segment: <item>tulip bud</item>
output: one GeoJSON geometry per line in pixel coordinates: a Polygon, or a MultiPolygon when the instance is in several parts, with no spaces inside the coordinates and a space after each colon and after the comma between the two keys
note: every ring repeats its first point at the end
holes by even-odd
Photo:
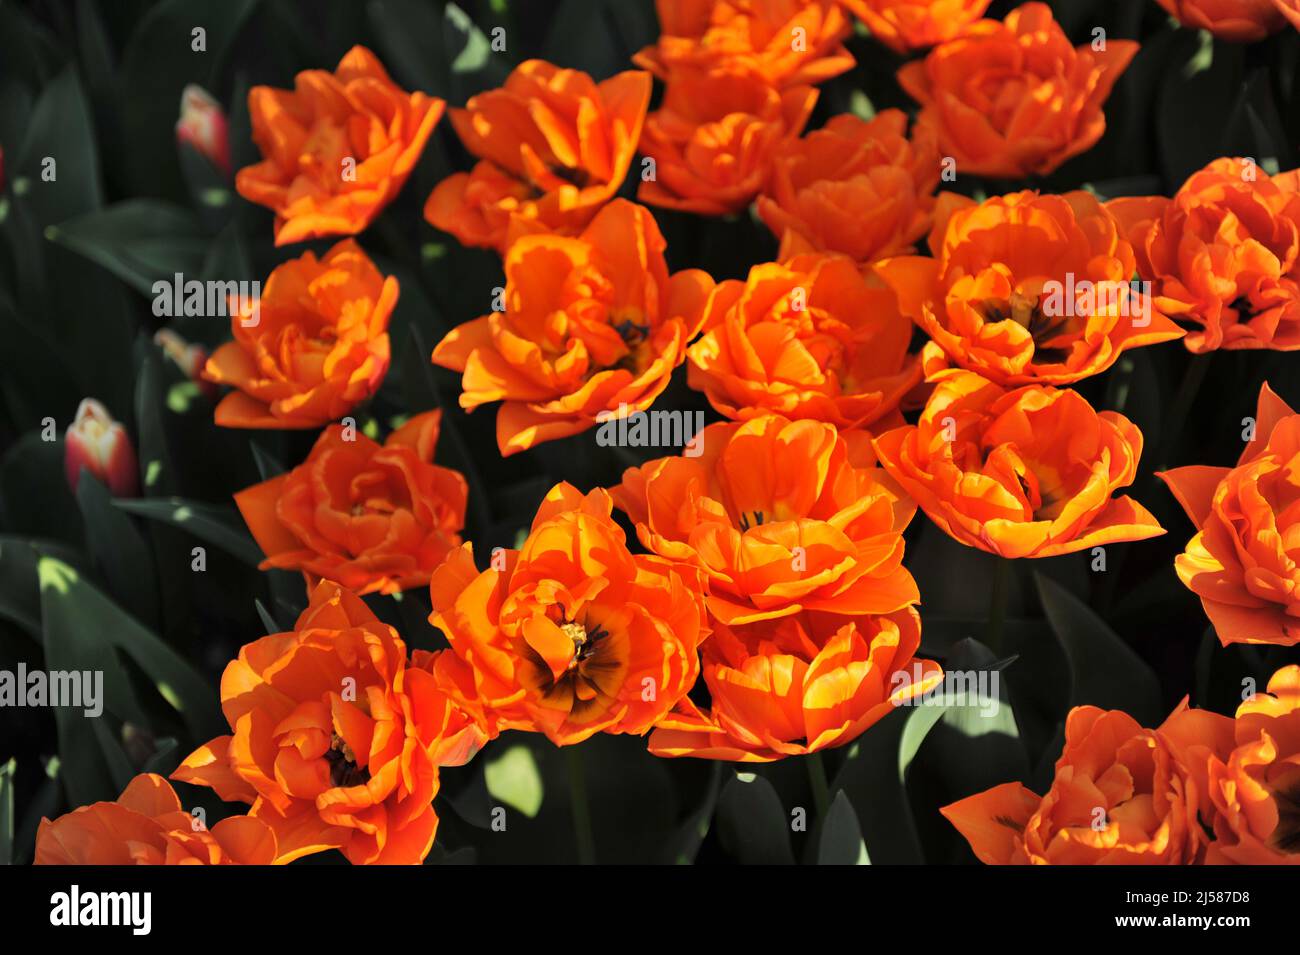
{"type": "Polygon", "coordinates": [[[65,434],[65,473],[70,486],[75,494],[82,467],[106,484],[115,497],[133,497],[139,492],[137,456],[124,427],[113,419],[105,407],[95,399],[85,398],[79,405],[75,419],[65,434]]]}
{"type": "Polygon", "coordinates": [[[153,340],[190,380],[197,384],[202,392],[210,398],[215,397],[217,390],[216,385],[202,377],[202,371],[207,361],[208,353],[202,345],[190,343],[170,329],[162,328],[155,333],[153,340]]]}
{"type": "Polygon", "coordinates": [[[219,102],[198,85],[190,84],[183,89],[181,100],[180,115],[176,125],[176,134],[178,143],[188,144],[207,159],[227,177],[231,174],[231,164],[227,118],[219,102]]]}

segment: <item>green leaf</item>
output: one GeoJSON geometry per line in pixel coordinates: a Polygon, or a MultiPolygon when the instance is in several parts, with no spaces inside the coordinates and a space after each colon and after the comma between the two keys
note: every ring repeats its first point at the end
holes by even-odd
{"type": "Polygon", "coordinates": [[[981,642],[968,638],[955,643],[945,658],[945,688],[949,696],[939,724],[928,736],[922,758],[927,769],[944,780],[949,790],[965,796],[1011,780],[1028,782],[1030,763],[1007,686],[1005,669],[1015,658],[999,661],[981,642]]]}
{"type": "Polygon", "coordinates": [[[702,800],[679,828],[666,849],[665,861],[680,865],[693,864],[703,842],[709,831],[716,808],[723,778],[723,764],[719,761],[709,761],[709,780],[702,800]]]}
{"type": "Polygon", "coordinates": [[[285,473],[287,469],[279,459],[269,451],[264,448],[255,440],[250,442],[250,448],[262,480],[266,481],[285,473]]]}
{"type": "Polygon", "coordinates": [[[407,89],[431,93],[448,88],[449,70],[441,41],[443,24],[434,6],[417,0],[372,0],[367,6],[367,13],[387,65],[395,79],[407,89]]]}
{"type": "Polygon", "coordinates": [[[64,445],[62,441],[45,442],[37,431],[22,436],[10,449],[0,465],[0,497],[3,501],[7,528],[20,536],[53,538],[78,547],[83,539],[83,523],[73,495],[68,486],[64,470],[64,445]]]}
{"type": "Polygon", "coordinates": [[[485,763],[484,774],[488,791],[497,800],[520,811],[529,818],[535,818],[541,808],[543,800],[543,785],[540,773],[531,751],[524,745],[515,745],[506,749],[497,757],[485,763]]]}
{"type": "Polygon", "coordinates": [[[920,706],[889,714],[869,729],[850,747],[846,760],[830,786],[831,792],[843,791],[854,806],[864,842],[872,860],[879,864],[921,864],[924,859],[908,797],[906,784],[909,769],[927,735],[939,721],[944,711],[943,706],[920,706]]]}
{"type": "MultiPolygon", "coordinates": [[[[659,23],[653,4],[626,3],[615,0],[604,0],[605,9],[615,27],[614,31],[618,38],[620,48],[626,55],[623,59],[628,60],[643,47],[653,44],[659,35],[659,23]]],[[[632,68],[629,63],[624,68],[632,68]]]]}
{"type": "Polygon", "coordinates": [[[133,32],[122,57],[122,98],[130,107],[125,113],[125,134],[130,160],[131,194],[182,198],[184,190],[175,144],[174,131],[182,90],[187,83],[198,83],[210,91],[217,90],[228,50],[260,0],[227,0],[218,4],[189,0],[163,0],[152,7],[133,32]],[[205,50],[193,50],[195,29],[203,29],[205,50]]]}
{"type": "Polygon", "coordinates": [[[543,58],[563,67],[582,70],[598,81],[604,80],[629,67],[629,59],[638,49],[626,46],[614,19],[613,9],[636,7],[625,0],[615,0],[612,4],[606,0],[564,0],[552,16],[543,58]]]}
{"type": "Polygon", "coordinates": [[[1146,726],[1156,726],[1161,718],[1161,698],[1159,682],[1149,666],[1087,606],[1060,585],[1036,572],[1035,580],[1047,619],[1062,645],[1071,669],[1072,683],[1070,707],[1089,704],[1106,709],[1122,709],[1146,726]]]}
{"type": "Polygon", "coordinates": [[[41,601],[38,574],[38,562],[42,556],[54,556],[74,566],[82,562],[82,557],[60,542],[46,539],[33,539],[29,540],[0,535],[0,618],[8,619],[29,633],[32,638],[39,643],[41,639],[41,601]]]}
{"type": "Polygon", "coordinates": [[[435,844],[431,852],[426,858],[424,864],[440,866],[447,865],[476,865],[478,853],[474,847],[464,847],[450,852],[435,844]]]}
{"type": "Polygon", "coordinates": [[[5,64],[5,72],[30,86],[39,87],[48,82],[59,56],[52,39],[43,26],[19,5],[11,3],[0,3],[0,63],[5,64]]]}
{"type": "Polygon", "coordinates": [[[444,12],[443,28],[444,56],[448,63],[456,102],[463,102],[477,92],[502,85],[509,72],[509,66],[504,59],[492,51],[490,41],[469,15],[454,3],[448,3],[444,12]]]}
{"type": "Polygon", "coordinates": [[[218,711],[215,692],[195,669],[172,649],[82,577],[74,568],[53,558],[43,556],[38,566],[41,584],[47,664],[51,669],[105,669],[105,709],[141,727],[150,726],[125,684],[114,682],[110,693],[110,673],[125,675],[111,652],[114,648],[132,659],[149,678],[161,697],[178,713],[196,741],[204,741],[221,733],[225,724],[218,711]],[[51,638],[62,657],[64,649],[72,665],[58,666],[51,658],[51,638]]]}
{"type": "Polygon", "coordinates": [[[855,812],[847,796],[843,791],[838,791],[835,796],[821,826],[818,856],[818,865],[868,865],[870,861],[855,812]]]}
{"type": "Polygon", "coordinates": [[[220,548],[245,563],[256,566],[261,562],[262,556],[260,549],[245,529],[235,523],[239,517],[233,508],[171,497],[166,499],[144,500],[116,499],[113,504],[118,508],[151,520],[161,521],[188,531],[198,538],[220,548]]]}
{"type": "Polygon", "coordinates": [[[1215,628],[1211,625],[1204,631],[1196,654],[1194,667],[1195,685],[1193,692],[1193,704],[1203,707],[1209,706],[1213,668],[1213,660],[1220,645],[1215,628]]]}
{"type": "Polygon", "coordinates": [[[107,487],[94,476],[83,470],[78,486],[77,499],[86,527],[87,545],[112,594],[138,619],[152,623],[158,620],[159,606],[153,557],[148,544],[127,515],[113,506],[113,498],[107,487]]]}
{"type": "Polygon", "coordinates": [[[97,147],[88,106],[74,66],[67,66],[41,94],[35,104],[27,134],[11,175],[24,177],[28,183],[20,201],[32,210],[36,221],[42,227],[53,225],[97,208],[102,204],[97,147]],[[48,168],[52,172],[53,180],[43,175],[48,168]]]}
{"type": "Polygon", "coordinates": [[[925,706],[911,712],[903,725],[898,749],[897,772],[899,784],[905,787],[907,774],[921,747],[935,726],[944,717],[945,707],[939,706],[925,706]]]}
{"type": "Polygon", "coordinates": [[[72,419],[84,390],[78,376],[69,363],[65,352],[50,329],[38,327],[22,316],[7,302],[0,301],[0,333],[5,344],[0,350],[0,386],[10,413],[20,429],[40,429],[47,416],[61,423],[72,419]]]}
{"type": "MultiPolygon", "coordinates": [[[[200,278],[205,281],[220,282],[259,282],[265,277],[255,274],[250,261],[246,242],[236,221],[225,226],[211,243],[202,264],[200,278]]],[[[179,316],[171,319],[174,328],[188,341],[205,344],[210,351],[227,340],[230,334],[230,322],[226,320],[214,321],[208,316],[179,316]]]]}
{"type": "Polygon", "coordinates": [[[173,468],[168,450],[164,415],[163,376],[163,361],[157,347],[150,345],[141,359],[135,391],[135,406],[137,426],[137,449],[143,492],[146,496],[154,497],[171,493],[174,483],[173,468]]]}
{"type": "Polygon", "coordinates": [[[790,841],[790,820],[773,785],[760,775],[740,771],[727,781],[718,800],[717,821],[720,841],[726,850],[743,864],[786,865],[795,864],[790,841]]]}
{"type": "Polygon", "coordinates": [[[150,772],[165,776],[169,776],[177,767],[182,759],[178,740],[173,737],[164,737],[155,741],[154,746],[154,751],[141,768],[141,772],[150,772]]]}
{"type": "Polygon", "coordinates": [[[1221,155],[1225,125],[1207,126],[1206,119],[1213,117],[1221,122],[1230,115],[1235,95],[1242,82],[1243,45],[1214,40],[1208,33],[1184,31],[1177,35],[1173,63],[1182,68],[1166,69],[1155,116],[1162,164],[1168,189],[1175,190],[1194,172],[1221,155]]]}
{"type": "Polygon", "coordinates": [[[0,766],[0,865],[12,865],[14,861],[14,799],[13,782],[17,764],[15,758],[11,758],[4,765],[0,766]]]}
{"type": "Polygon", "coordinates": [[[175,274],[179,273],[193,280],[202,271],[209,240],[203,235],[193,214],[178,205],[154,199],[130,199],[49,228],[47,233],[51,240],[104,267],[145,296],[154,297],[154,282],[167,281],[169,302],[175,274]]]}
{"type": "Polygon", "coordinates": [[[108,751],[85,722],[90,719],[97,723],[109,716],[142,724],[146,721],[126,672],[112,648],[109,634],[120,611],[90,585],[71,567],[53,558],[43,557],[37,562],[42,602],[43,637],[46,669],[55,671],[102,673],[103,712],[99,718],[86,716],[85,709],[59,707],[53,708],[65,789],[70,802],[77,806],[117,797],[120,792],[108,751]]]}
{"type": "Polygon", "coordinates": [[[0,617],[16,624],[39,642],[40,636],[40,621],[39,590],[36,580],[36,563],[39,557],[34,550],[26,541],[15,538],[1,538],[0,543],[0,617]]]}
{"type": "Polygon", "coordinates": [[[286,628],[281,626],[275,619],[263,604],[260,599],[254,599],[255,607],[267,635],[286,632],[286,628]]]}
{"type": "Polygon", "coordinates": [[[121,290],[110,276],[84,268],[72,253],[46,243],[47,230],[100,209],[103,200],[98,148],[90,114],[75,65],[70,65],[42,93],[33,110],[32,119],[18,159],[14,190],[23,192],[14,202],[20,214],[39,230],[30,250],[22,252],[26,267],[43,281],[39,297],[33,297],[31,286],[25,287],[21,305],[30,314],[40,314],[40,329],[57,342],[76,341],[77,349],[62,348],[69,364],[77,369],[82,396],[93,395],[115,410],[124,403],[123,387],[130,383],[120,372],[129,360],[129,346],[134,333],[134,317],[126,311],[121,290]]]}
{"type": "Polygon", "coordinates": [[[403,393],[407,409],[414,413],[442,407],[441,429],[435,455],[437,463],[460,472],[469,485],[465,536],[471,539],[487,530],[491,525],[492,518],[486,495],[487,486],[479,475],[478,467],[461,434],[456,419],[464,414],[454,403],[443,404],[435,382],[429,358],[431,351],[419,329],[412,324],[409,337],[410,343],[399,359],[403,393]]]}
{"type": "Polygon", "coordinates": [[[111,42],[101,17],[96,0],[76,0],[76,23],[79,60],[85,73],[92,96],[105,96],[108,103],[115,92],[116,79],[111,42]]]}
{"type": "Polygon", "coordinates": [[[43,773],[34,793],[16,819],[15,848],[15,862],[21,864],[31,862],[30,853],[35,843],[36,833],[42,818],[56,818],[67,805],[63,788],[63,767],[57,754],[42,759],[43,773]]]}
{"type": "Polygon", "coordinates": [[[465,772],[457,774],[448,773],[444,778],[444,786],[439,790],[438,800],[449,804],[459,818],[477,829],[490,831],[493,823],[493,800],[487,789],[484,770],[487,753],[479,755],[465,772]]]}
{"type": "MultiPolygon", "coordinates": [[[[44,240],[33,212],[20,196],[0,194],[0,235],[12,261],[12,268],[0,255],[0,266],[5,266],[4,275],[5,285],[12,288],[14,300],[10,300],[7,287],[0,302],[8,309],[16,308],[15,300],[28,310],[39,313],[45,306],[46,292],[44,285],[44,240]]],[[[0,108],[19,113],[26,113],[23,107],[0,101],[0,108]]],[[[0,94],[8,94],[11,88],[0,87],[0,94]]],[[[26,120],[24,115],[20,129],[25,130],[26,120]]],[[[6,117],[6,125],[13,121],[6,117]]],[[[0,128],[0,136],[7,132],[0,128]]]]}
{"type": "MultiPolygon", "coordinates": [[[[1162,434],[1162,420],[1165,402],[1153,361],[1149,352],[1141,349],[1134,349],[1122,355],[1108,378],[1105,406],[1126,416],[1141,429],[1143,434],[1156,435],[1162,434]]],[[[1144,194],[1154,194],[1159,191],[1158,187],[1144,194]]]]}
{"type": "Polygon", "coordinates": [[[95,719],[90,722],[94,737],[98,743],[115,789],[120,794],[125,789],[135,774],[134,770],[119,740],[108,727],[105,720],[95,719]]]}

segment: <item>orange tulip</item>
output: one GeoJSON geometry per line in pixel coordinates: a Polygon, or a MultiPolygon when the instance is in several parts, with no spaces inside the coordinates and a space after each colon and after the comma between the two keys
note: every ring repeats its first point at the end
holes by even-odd
{"type": "Polygon", "coordinates": [[[1078,392],[1032,385],[1008,392],[971,372],[946,372],[934,390],[917,425],[897,428],[875,439],[875,449],[884,468],[941,529],[961,543],[1009,558],[1056,556],[1110,543],[1150,538],[1165,532],[1150,513],[1130,497],[1114,497],[1116,491],[1133,483],[1143,442],[1141,431],[1118,412],[1096,412],[1078,392]]]}
{"type": "Polygon", "coordinates": [[[1300,0],[1273,0],[1273,2],[1283,17],[1293,25],[1296,29],[1300,30],[1300,0]]]}
{"type": "Polygon", "coordinates": [[[489,738],[482,709],[474,699],[464,706],[458,702],[466,686],[467,669],[451,651],[444,649],[435,651],[414,650],[405,675],[410,697],[416,703],[408,709],[408,719],[412,721],[417,737],[428,745],[429,758],[438,766],[462,766],[471,761],[489,738]]]}
{"type": "Polygon", "coordinates": [[[1157,730],[1145,729],[1125,713],[1088,706],[1074,707],[1066,718],[1064,750],[1057,762],[1054,781],[1047,795],[1040,797],[1019,783],[1007,783],[941,808],[942,814],[962,833],[979,859],[987,865],[1034,864],[1075,865],[1117,864],[1138,865],[1182,865],[1203,863],[1210,838],[1198,820],[1198,811],[1208,808],[1205,792],[1197,785],[1197,764],[1231,738],[1232,721],[1211,712],[1187,709],[1184,704],[1157,730]]]}
{"type": "Polygon", "coordinates": [[[732,420],[744,420],[771,411],[792,419],[806,418],[828,422],[842,428],[864,427],[888,418],[902,421],[896,410],[904,395],[921,381],[919,357],[907,353],[913,330],[911,322],[899,314],[892,291],[864,277],[849,258],[808,254],[797,256],[784,265],[764,264],[752,268],[746,281],[720,282],[709,301],[704,335],[688,350],[690,386],[704,392],[715,409],[732,420]]]}
{"type": "Polygon", "coordinates": [[[913,608],[887,615],[850,620],[830,615],[805,614],[783,617],[733,629],[720,624],[704,647],[703,675],[712,701],[711,713],[702,711],[687,697],[656,728],[650,739],[650,752],[663,757],[689,756],[747,762],[766,762],[848,744],[894,709],[911,703],[942,681],[942,669],[931,661],[913,659],[920,642],[920,617],[913,608]]]}
{"type": "Polygon", "coordinates": [[[1294,505],[1300,492],[1300,417],[1265,384],[1260,394],[1253,432],[1235,468],[1187,465],[1158,475],[1167,483],[1198,530],[1183,553],[1175,559],[1175,568],[1182,582],[1198,596],[1223,645],[1234,643],[1259,643],[1292,646],[1300,643],[1300,568],[1293,557],[1292,542],[1300,531],[1300,515],[1294,505]]]}
{"type": "Polygon", "coordinates": [[[1191,351],[1201,353],[1219,349],[1300,349],[1300,170],[1271,177],[1250,160],[1225,158],[1216,160],[1188,179],[1174,197],[1128,197],[1112,200],[1106,205],[1135,249],[1140,276],[1154,283],[1158,309],[1195,326],[1183,341],[1191,351]]]}
{"type": "Polygon", "coordinates": [[[692,269],[669,275],[664,257],[665,242],[648,209],[617,199],[601,211],[579,238],[529,234],[513,244],[505,256],[504,310],[465,323],[448,334],[434,349],[433,362],[463,373],[460,405],[468,410],[490,401],[504,401],[497,418],[497,441],[502,454],[508,456],[543,442],[576,434],[591,428],[602,413],[623,415],[648,409],[665,387],[674,368],[684,360],[687,342],[698,332],[712,281],[706,273],[692,269]]]}
{"type": "Polygon", "coordinates": [[[1234,725],[1233,749],[1225,756],[1211,755],[1207,768],[1210,797],[1215,809],[1213,827],[1216,838],[1206,859],[1209,864],[1277,865],[1300,865],[1300,818],[1295,809],[1300,778],[1300,666],[1291,665],[1278,670],[1269,681],[1267,693],[1257,694],[1238,708],[1234,725]]]}
{"type": "Polygon", "coordinates": [[[655,162],[653,178],[642,178],[637,197],[647,204],[704,215],[724,215],[744,209],[767,184],[775,152],[784,144],[796,139],[808,120],[818,95],[811,86],[791,86],[778,91],[753,69],[730,66],[703,71],[675,70],[669,73],[662,107],[647,118],[639,150],[655,162]]]}
{"type": "Polygon", "coordinates": [[[992,0],[841,0],[842,5],[865,25],[873,36],[900,54],[948,41],[960,35],[984,14],[992,0]]]}
{"type": "Polygon", "coordinates": [[[277,859],[275,834],[264,822],[247,816],[234,816],[219,821],[208,831],[200,818],[185,811],[170,784],[163,777],[149,773],[135,776],[116,801],[95,803],[70,812],[53,821],[43,817],[38,827],[34,860],[35,865],[215,865],[222,864],[269,865],[277,859]]]}
{"type": "Polygon", "coordinates": [[[1069,384],[1107,370],[1125,349],[1179,338],[1184,333],[1130,282],[1135,270],[1135,254],[1113,218],[1093,196],[1080,191],[1058,196],[1025,191],[991,199],[979,205],[948,194],[941,197],[929,243],[934,258],[905,256],[877,264],[877,271],[897,294],[902,312],[917,322],[934,340],[923,353],[928,377],[948,361],[1006,386],[1034,383],[1069,384]]]}
{"type": "Polygon", "coordinates": [[[274,269],[258,303],[244,303],[232,316],[233,341],[220,345],[206,363],[203,374],[208,381],[236,388],[216,408],[215,423],[228,428],[313,429],[339,418],[375,393],[388,370],[390,358],[388,323],[399,293],[397,278],[383,276],[353,240],[343,240],[319,260],[311,251],[274,269]]]}
{"type": "Polygon", "coordinates": [[[1106,123],[1102,107],[1115,83],[1139,49],[1136,42],[1111,39],[1099,50],[1089,45],[1074,48],[1045,3],[1030,2],[1009,13],[1005,21],[979,20],[960,37],[935,48],[925,59],[906,64],[898,73],[899,84],[922,105],[917,127],[933,130],[944,154],[955,159],[958,173],[1014,179],[1049,174],[1069,159],[1091,148],[1103,135],[1106,123]]]}
{"type": "Polygon", "coordinates": [[[662,458],[624,472],[622,483],[611,491],[616,502],[634,522],[642,544],[657,555],[703,572],[709,583],[708,611],[725,625],[745,624],[811,610],[849,615],[894,613],[920,600],[915,582],[902,564],[904,545],[901,534],[916,508],[873,463],[867,437],[861,433],[838,434],[833,425],[764,415],[739,424],[714,424],[696,436],[698,456],[662,458]]]}
{"type": "Polygon", "coordinates": [[[461,541],[467,497],[466,480],[457,472],[432,464],[442,413],[435,411],[415,416],[391,434],[382,446],[364,435],[334,424],[323,432],[303,465],[236,494],[234,498],[253,536],[267,557],[259,567],[300,570],[312,577],[329,579],[360,594],[395,592],[428,583],[430,574],[461,541]]]}
{"type": "Polygon", "coordinates": [[[407,93],[394,84],[376,57],[364,47],[355,46],[345,55],[334,72],[307,70],[297,75],[293,92],[260,85],[251,89],[248,101],[253,137],[265,159],[238,172],[235,185],[241,197],[275,211],[275,241],[278,246],[319,237],[356,234],[364,230],[400,191],[443,112],[444,101],[419,92],[407,93]]]}
{"type": "Polygon", "coordinates": [[[423,667],[407,667],[405,646],[392,628],[381,623],[357,596],[331,582],[319,584],[293,632],[270,635],[244,646],[222,676],[222,707],[234,734],[214,739],[191,754],[171,778],[212,787],[222,799],[251,803],[250,816],[266,823],[277,836],[279,861],[286,862],[317,852],[338,848],[353,863],[415,864],[423,860],[432,846],[438,821],[431,804],[439,785],[438,764],[462,762],[485,740],[478,726],[448,713],[452,700],[439,681],[437,663],[422,659],[423,667]]]}
{"type": "Polygon", "coordinates": [[[452,554],[431,580],[432,622],[446,635],[461,671],[455,682],[465,706],[483,712],[492,735],[506,728],[542,732],[557,745],[573,745],[599,732],[644,734],[690,690],[699,672],[697,645],[708,633],[698,577],[654,556],[632,555],[617,524],[612,521],[610,496],[600,488],[584,496],[568,484],[558,484],[548,493],[520,550],[494,549],[490,569],[477,572],[470,544],[452,554]]]}
{"type": "Polygon", "coordinates": [[[868,122],[846,113],[832,118],[825,126],[781,147],[774,158],[768,187],[757,202],[757,211],[767,226],[782,242],[781,260],[803,249],[842,253],[863,264],[912,250],[913,244],[930,229],[934,201],[932,193],[940,178],[939,152],[931,131],[918,129],[912,141],[907,140],[907,115],[897,110],[884,110],[868,122]]]}
{"type": "Polygon", "coordinates": [[[752,69],[778,88],[819,83],[853,69],[854,61],[841,42],[850,33],[850,25],[834,0],[656,0],[660,32],[659,42],[636,53],[632,61],[664,80],[674,68],[707,69],[736,66],[752,69]]]}
{"type": "Polygon", "coordinates": [[[503,253],[517,236],[540,231],[572,235],[581,231],[622,185],[636,150],[651,92],[651,76],[632,70],[598,83],[581,71],[562,69],[541,60],[529,60],[516,67],[502,87],[473,96],[464,109],[452,109],[451,120],[465,147],[480,160],[470,173],[456,173],[439,183],[426,202],[423,216],[434,226],[454,235],[463,245],[494,248],[503,253]]]}
{"type": "Polygon", "coordinates": [[[1190,28],[1207,30],[1223,41],[1246,43],[1258,41],[1285,26],[1283,0],[1221,0],[1157,0],[1157,2],[1182,24],[1190,28]]]}

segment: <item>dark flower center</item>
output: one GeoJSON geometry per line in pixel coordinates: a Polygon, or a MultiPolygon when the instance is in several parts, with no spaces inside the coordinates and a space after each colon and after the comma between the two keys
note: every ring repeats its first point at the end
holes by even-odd
{"type": "Polygon", "coordinates": [[[573,641],[574,651],[568,668],[571,671],[577,668],[595,652],[598,642],[608,634],[607,630],[598,627],[590,632],[585,625],[577,622],[570,621],[561,624],[560,629],[573,641]]]}
{"type": "Polygon", "coordinates": [[[1011,319],[1029,331],[1035,347],[1034,360],[1038,363],[1051,364],[1064,362],[1069,354],[1068,348],[1046,347],[1048,343],[1069,329],[1072,319],[1070,315],[1049,316],[1044,313],[1041,300],[1013,292],[1007,301],[988,300],[983,303],[981,310],[986,322],[994,323],[1011,319]]]}
{"type": "Polygon", "coordinates": [[[1278,813],[1278,821],[1272,837],[1275,848],[1284,853],[1300,853],[1300,784],[1288,791],[1275,791],[1274,798],[1278,813]]]}
{"type": "Polygon", "coordinates": [[[330,748],[325,754],[325,758],[330,767],[331,784],[336,787],[349,787],[359,785],[368,781],[370,777],[368,770],[357,767],[355,753],[340,735],[333,733],[330,748]]]}

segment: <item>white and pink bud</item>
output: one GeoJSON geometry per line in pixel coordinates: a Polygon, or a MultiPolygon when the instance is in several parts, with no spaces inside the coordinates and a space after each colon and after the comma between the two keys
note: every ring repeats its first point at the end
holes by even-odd
{"type": "Polygon", "coordinates": [[[106,485],[115,497],[132,497],[138,495],[139,483],[137,455],[125,428],[113,418],[101,403],[88,397],[79,404],[75,419],[65,433],[65,472],[69,485],[75,493],[83,467],[106,485]]]}
{"type": "Polygon", "coordinates": [[[219,102],[198,85],[188,84],[182,92],[179,118],[176,125],[177,142],[189,145],[202,155],[227,177],[231,175],[231,163],[227,117],[219,102]]]}
{"type": "Polygon", "coordinates": [[[208,352],[202,345],[189,342],[171,329],[163,328],[155,333],[153,340],[178,367],[187,378],[199,386],[200,390],[210,398],[216,396],[217,386],[204,378],[202,372],[208,358],[208,352]]]}

